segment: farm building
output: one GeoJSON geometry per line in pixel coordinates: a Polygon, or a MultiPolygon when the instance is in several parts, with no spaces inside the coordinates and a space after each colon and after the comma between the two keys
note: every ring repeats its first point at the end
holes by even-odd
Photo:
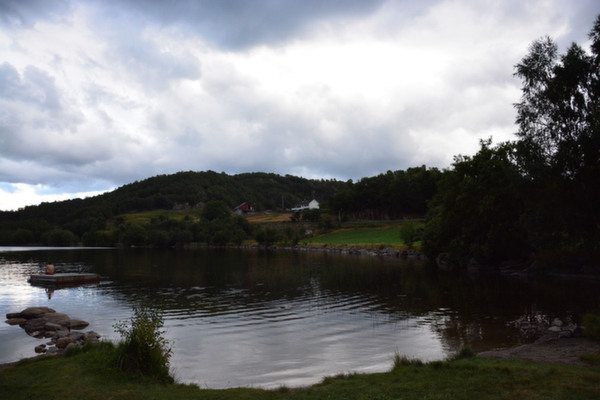
{"type": "Polygon", "coordinates": [[[296,207],[292,208],[291,207],[291,211],[299,211],[308,210],[319,209],[319,202],[315,199],[314,199],[307,203],[304,203],[296,207]]]}
{"type": "Polygon", "coordinates": [[[241,204],[234,208],[234,213],[241,215],[252,212],[254,212],[254,208],[251,202],[245,202],[241,204]]]}

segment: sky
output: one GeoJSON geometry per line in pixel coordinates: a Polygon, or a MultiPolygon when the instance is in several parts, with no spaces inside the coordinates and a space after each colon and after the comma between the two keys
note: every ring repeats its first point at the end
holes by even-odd
{"type": "Polygon", "coordinates": [[[262,171],[316,178],[352,179],[423,164],[443,168],[450,166],[455,155],[475,153],[480,139],[492,137],[495,143],[514,138],[514,103],[520,99],[520,85],[513,68],[526,53],[531,42],[548,34],[563,49],[574,41],[586,47],[587,34],[600,10],[599,0],[421,0],[300,0],[79,1],[57,0],[0,0],[0,210],[11,210],[31,204],[94,195],[149,176],[192,170],[211,170],[230,173],[262,171]]]}

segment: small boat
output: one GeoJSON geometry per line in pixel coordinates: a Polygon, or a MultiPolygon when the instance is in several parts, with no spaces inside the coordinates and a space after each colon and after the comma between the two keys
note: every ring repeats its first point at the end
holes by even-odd
{"type": "Polygon", "coordinates": [[[100,275],[92,273],[57,273],[53,274],[36,274],[30,275],[28,282],[33,285],[50,286],[70,286],[82,284],[95,283],[100,282],[100,275]]]}

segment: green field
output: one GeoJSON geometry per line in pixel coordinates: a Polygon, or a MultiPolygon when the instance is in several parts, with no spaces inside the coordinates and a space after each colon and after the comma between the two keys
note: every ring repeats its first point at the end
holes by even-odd
{"type": "Polygon", "coordinates": [[[405,361],[389,372],[385,373],[343,375],[324,379],[321,383],[306,388],[267,390],[244,388],[221,390],[200,389],[195,385],[162,384],[147,378],[123,373],[111,365],[111,346],[101,345],[68,357],[57,357],[25,361],[13,367],[0,368],[0,393],[3,400],[36,399],[58,400],[81,399],[97,400],[118,399],[130,400],[173,399],[296,399],[300,400],[327,399],[529,399],[600,399],[600,367],[594,367],[548,364],[478,358],[472,358],[424,364],[405,361]]]}
{"type": "Polygon", "coordinates": [[[336,246],[342,246],[346,245],[351,246],[379,245],[394,246],[400,246],[405,245],[400,237],[400,225],[394,225],[388,225],[368,227],[361,227],[345,228],[339,229],[313,237],[304,241],[307,244],[329,245],[336,246]]]}

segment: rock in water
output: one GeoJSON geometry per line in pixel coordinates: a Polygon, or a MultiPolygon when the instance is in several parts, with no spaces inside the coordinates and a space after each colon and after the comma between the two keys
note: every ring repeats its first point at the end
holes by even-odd
{"type": "Polygon", "coordinates": [[[27,322],[27,319],[18,317],[16,318],[10,318],[5,321],[7,324],[12,325],[19,325],[23,324],[27,322]]]}
{"type": "Polygon", "coordinates": [[[71,319],[69,325],[70,329],[78,330],[86,328],[89,324],[88,322],[81,320],[71,319]]]}
{"type": "Polygon", "coordinates": [[[70,321],[70,319],[68,315],[62,313],[52,312],[53,313],[48,313],[42,316],[41,319],[45,320],[45,322],[49,322],[60,325],[64,327],[69,327],[70,321]]]}
{"type": "Polygon", "coordinates": [[[20,313],[23,318],[29,319],[41,317],[42,315],[55,312],[56,311],[52,309],[47,307],[30,307],[21,311],[20,313]]]}
{"type": "Polygon", "coordinates": [[[45,353],[46,351],[46,345],[44,344],[42,344],[35,347],[34,350],[37,353],[45,353]]]}
{"type": "Polygon", "coordinates": [[[561,327],[563,326],[563,322],[562,320],[558,318],[554,318],[552,322],[552,326],[561,327]]]}

